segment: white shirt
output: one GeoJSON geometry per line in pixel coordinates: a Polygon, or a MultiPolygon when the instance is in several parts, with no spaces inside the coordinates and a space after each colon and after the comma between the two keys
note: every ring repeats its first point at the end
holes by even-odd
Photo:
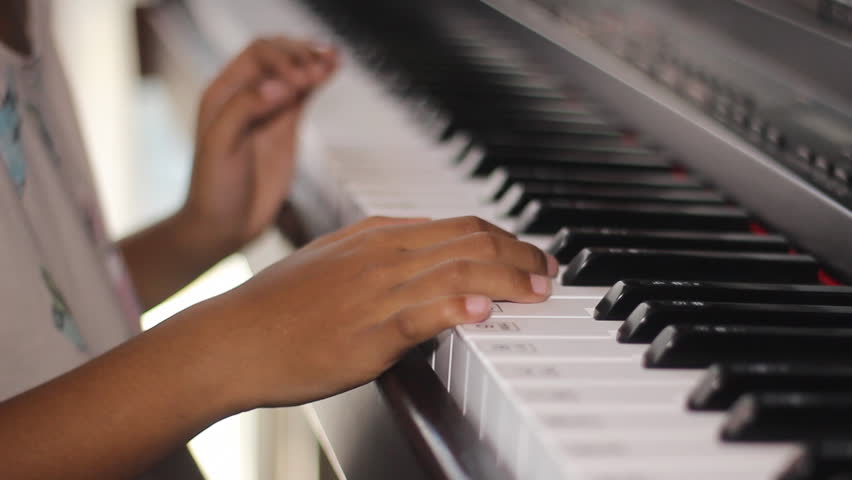
{"type": "Polygon", "coordinates": [[[116,251],[105,235],[95,192],[70,96],[50,33],[48,0],[30,1],[30,36],[34,53],[26,58],[0,44],[0,401],[13,396],[66,372],[126,340],[138,332],[138,312],[127,273],[116,251]]]}

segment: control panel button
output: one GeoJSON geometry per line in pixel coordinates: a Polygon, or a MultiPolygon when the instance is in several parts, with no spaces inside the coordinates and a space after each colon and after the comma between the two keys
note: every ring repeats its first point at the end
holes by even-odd
{"type": "Polygon", "coordinates": [[[850,185],[850,172],[846,168],[839,166],[835,166],[833,170],[833,177],[837,180],[846,185],[850,185]]]}
{"type": "Polygon", "coordinates": [[[748,110],[742,105],[734,105],[731,109],[731,118],[736,125],[744,128],[748,128],[750,123],[750,119],[748,115],[748,110]]]}
{"type": "Polygon", "coordinates": [[[830,172],[832,168],[831,162],[823,155],[816,155],[814,158],[814,166],[820,171],[826,173],[830,172]]]}
{"type": "Polygon", "coordinates": [[[751,117],[748,122],[748,126],[749,134],[753,139],[757,140],[761,140],[767,125],[765,121],[758,117],[751,117]]]}
{"type": "Polygon", "coordinates": [[[769,125],[766,129],[765,134],[766,140],[772,145],[780,149],[786,147],[786,137],[776,126],[769,125]]]}
{"type": "Polygon", "coordinates": [[[796,158],[805,163],[809,163],[812,161],[814,154],[810,147],[803,145],[798,145],[796,148],[796,158]]]}

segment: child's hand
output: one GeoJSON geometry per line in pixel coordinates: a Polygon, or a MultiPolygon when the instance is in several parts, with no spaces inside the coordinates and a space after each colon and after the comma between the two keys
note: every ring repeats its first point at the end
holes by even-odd
{"type": "Polygon", "coordinates": [[[232,61],[205,91],[198,116],[195,160],[189,196],[180,214],[184,221],[204,233],[204,237],[221,247],[225,254],[238,248],[260,233],[270,224],[289,193],[293,174],[298,121],[306,100],[315,89],[329,78],[336,68],[337,56],[333,49],[302,41],[277,37],[257,40],[232,61]]]}
{"type": "Polygon", "coordinates": [[[368,382],[390,367],[406,350],[455,325],[483,321],[490,316],[492,298],[520,302],[538,302],[548,298],[557,267],[556,260],[536,248],[479,219],[469,217],[439,221],[370,219],[336,234],[321,239],[266,270],[242,286],[206,304],[216,328],[221,330],[221,343],[211,350],[222,356],[226,371],[221,373],[238,395],[240,408],[251,408],[261,405],[292,405],[323,398],[368,382]]]}

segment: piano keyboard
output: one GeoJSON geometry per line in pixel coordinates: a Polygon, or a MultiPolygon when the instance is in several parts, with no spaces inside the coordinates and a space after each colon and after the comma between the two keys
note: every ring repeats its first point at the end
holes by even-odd
{"type": "Polygon", "coordinates": [[[288,14],[295,23],[313,24],[315,14],[331,25],[347,49],[346,66],[317,104],[313,119],[324,126],[322,132],[309,132],[307,176],[322,192],[322,201],[341,225],[371,215],[447,217],[474,215],[518,233],[520,238],[555,253],[562,265],[549,302],[527,305],[497,302],[490,320],[440,334],[430,363],[468,421],[497,452],[499,459],[517,479],[660,480],[820,478],[848,466],[849,450],[842,442],[844,422],[832,422],[852,410],[852,375],[841,363],[852,357],[852,288],[836,286],[818,262],[682,165],[653,139],[623,123],[568,79],[557,78],[504,36],[501,25],[470,2],[431,1],[427,6],[360,1],[357,10],[333,1],[309,0],[310,15],[292,4],[288,14]],[[806,450],[802,442],[827,441],[806,450]]]}

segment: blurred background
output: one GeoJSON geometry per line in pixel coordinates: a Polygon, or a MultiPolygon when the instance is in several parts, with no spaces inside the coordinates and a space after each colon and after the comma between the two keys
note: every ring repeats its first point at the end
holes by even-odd
{"type": "MultiPolygon", "coordinates": [[[[192,155],[192,141],[186,123],[180,119],[165,88],[157,79],[140,78],[138,66],[135,9],[140,2],[136,0],[68,0],[54,2],[54,22],[56,37],[76,101],[79,119],[94,171],[109,230],[117,239],[173,212],[182,202],[189,183],[192,155]]],[[[278,409],[246,413],[220,422],[191,441],[191,449],[209,480],[241,479],[252,480],[280,478],[309,479],[318,477],[318,449],[301,409],[278,409]]],[[[166,303],[145,314],[142,325],[148,328],[195,302],[234,287],[250,276],[251,248],[248,254],[233,255],[166,303]]],[[[253,250],[274,248],[287,251],[277,238],[264,238],[253,250]]]]}

